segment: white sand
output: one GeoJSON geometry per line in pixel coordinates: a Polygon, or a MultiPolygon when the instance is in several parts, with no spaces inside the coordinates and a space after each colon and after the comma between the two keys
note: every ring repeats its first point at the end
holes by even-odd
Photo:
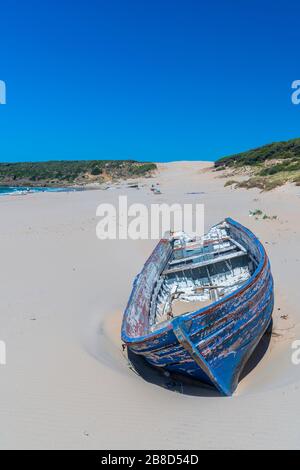
{"type": "MultiPolygon", "coordinates": [[[[224,181],[208,170],[209,164],[194,163],[161,164],[159,174],[153,179],[142,180],[146,186],[139,191],[132,189],[115,189],[74,193],[48,193],[0,198],[1,231],[0,312],[0,339],[7,343],[7,366],[0,366],[0,448],[169,448],[300,448],[300,367],[291,363],[292,341],[300,338],[299,242],[300,238],[300,188],[289,186],[264,194],[256,190],[234,190],[224,187],[224,181]],[[142,379],[130,370],[121,349],[119,335],[122,313],[130,293],[132,280],[155,245],[155,241],[99,241],[95,234],[97,205],[101,202],[116,202],[119,195],[125,192],[131,202],[205,202],[206,228],[227,216],[235,218],[258,234],[270,255],[276,286],[276,304],[274,312],[274,334],[266,354],[252,372],[243,379],[234,398],[223,398],[193,386],[183,388],[183,395],[142,379]],[[269,215],[277,215],[277,220],[256,220],[248,216],[249,210],[260,208],[269,215]],[[153,195],[148,188],[155,180],[160,182],[162,195],[153,195]],[[204,195],[189,195],[185,193],[201,191],[204,195]],[[285,321],[280,315],[289,315],[285,321]]],[[[161,379],[166,386],[169,379],[161,379]]]]}

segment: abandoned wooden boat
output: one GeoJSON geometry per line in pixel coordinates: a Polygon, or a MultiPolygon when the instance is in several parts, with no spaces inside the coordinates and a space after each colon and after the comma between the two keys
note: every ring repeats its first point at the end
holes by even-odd
{"type": "Polygon", "coordinates": [[[161,239],[134,282],[133,289],[124,315],[122,327],[122,340],[132,352],[144,356],[151,365],[163,368],[168,371],[187,375],[214,386],[223,394],[230,395],[235,391],[244,366],[270,324],[274,301],[273,282],[269,261],[264,248],[258,239],[247,228],[229,218],[215,226],[201,239],[189,239],[184,236],[161,239]]]}

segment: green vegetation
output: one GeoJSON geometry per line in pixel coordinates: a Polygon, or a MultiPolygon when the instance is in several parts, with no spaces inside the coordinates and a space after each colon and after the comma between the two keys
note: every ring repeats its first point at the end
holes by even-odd
{"type": "Polygon", "coordinates": [[[296,186],[300,186],[300,175],[294,179],[294,184],[295,182],[296,186]]]}
{"type": "Polygon", "coordinates": [[[236,187],[240,187],[249,189],[255,187],[265,191],[271,190],[288,182],[291,182],[300,185],[300,138],[282,142],[278,142],[267,145],[245,152],[222,158],[215,162],[215,166],[216,170],[229,169],[232,171],[231,175],[240,174],[248,175],[249,178],[236,184],[236,187]]]}
{"type": "Polygon", "coordinates": [[[260,209],[256,209],[253,211],[249,211],[249,215],[252,216],[257,216],[255,217],[263,215],[263,213],[260,209]]]}
{"type": "Polygon", "coordinates": [[[152,163],[142,163],[131,160],[122,160],[116,161],[102,160],[88,161],[59,161],[37,162],[11,163],[0,163],[0,185],[31,186],[66,186],[74,184],[80,184],[130,178],[149,175],[152,171],[156,169],[156,165],[152,163]]]}
{"type": "Polygon", "coordinates": [[[276,220],[277,218],[277,216],[269,216],[261,210],[260,209],[257,209],[249,211],[249,216],[254,217],[255,217],[256,220],[259,220],[260,217],[263,220],[276,220]]]}
{"type": "Polygon", "coordinates": [[[238,181],[234,180],[230,180],[232,179],[228,180],[227,180],[224,186],[225,187],[232,186],[238,184],[238,181]]]}
{"type": "Polygon", "coordinates": [[[251,150],[245,152],[222,158],[215,162],[215,167],[226,166],[231,166],[235,165],[242,166],[252,166],[263,163],[268,160],[272,160],[276,159],[283,160],[289,160],[300,161],[300,138],[283,142],[279,142],[270,144],[251,150]]]}
{"type": "Polygon", "coordinates": [[[91,171],[91,175],[96,176],[102,174],[102,170],[103,171],[100,167],[99,169],[99,166],[94,166],[96,167],[93,167],[91,171]]]}

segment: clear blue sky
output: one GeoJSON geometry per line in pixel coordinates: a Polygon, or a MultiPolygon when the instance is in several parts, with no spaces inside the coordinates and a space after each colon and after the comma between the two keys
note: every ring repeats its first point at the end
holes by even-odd
{"type": "Polygon", "coordinates": [[[42,0],[11,0],[1,3],[0,51],[0,79],[7,83],[7,105],[0,105],[0,161],[64,159],[117,159],[130,158],[155,161],[212,159],[273,141],[300,136],[300,106],[291,105],[291,82],[300,78],[300,51],[299,1],[217,0],[212,2],[197,0],[42,0]]]}

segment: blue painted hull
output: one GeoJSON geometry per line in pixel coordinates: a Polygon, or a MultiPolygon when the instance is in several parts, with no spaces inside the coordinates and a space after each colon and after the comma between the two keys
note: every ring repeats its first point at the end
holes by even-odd
{"type": "Polygon", "coordinates": [[[141,273],[135,280],[131,296],[124,314],[122,329],[122,340],[130,350],[145,357],[148,362],[154,366],[192,377],[213,385],[223,394],[232,395],[236,388],[243,368],[271,322],[274,298],[273,280],[267,255],[260,241],[247,229],[231,219],[225,219],[235,240],[245,246],[257,264],[257,268],[250,278],[237,290],[220,300],[198,311],[177,317],[155,332],[149,334],[149,314],[151,297],[159,275],[164,267],[170,254],[170,243],[166,240],[161,240],[145,265],[141,273]]]}

